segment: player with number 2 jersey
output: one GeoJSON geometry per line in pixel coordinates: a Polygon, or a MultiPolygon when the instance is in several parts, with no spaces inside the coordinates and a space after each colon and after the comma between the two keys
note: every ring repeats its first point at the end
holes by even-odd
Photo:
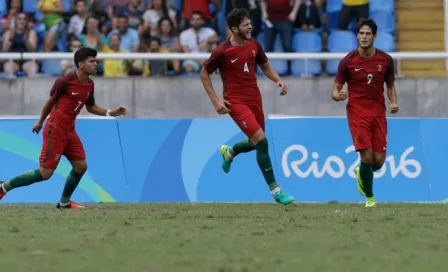
{"type": "Polygon", "coordinates": [[[387,84],[387,92],[390,102],[391,113],[398,113],[397,96],[395,86],[394,65],[392,57],[386,53],[375,48],[373,44],[377,31],[377,25],[373,20],[368,19],[359,21],[357,35],[359,47],[350,53],[340,61],[331,97],[336,101],[346,100],[348,92],[347,117],[352,138],[356,151],[360,153],[361,165],[354,170],[358,181],[358,189],[361,194],[367,196],[366,207],[375,207],[376,205],[373,195],[373,173],[383,166],[387,148],[387,129],[386,110],[384,94],[384,84],[387,84]],[[346,82],[348,86],[348,91],[341,89],[346,82]]]}

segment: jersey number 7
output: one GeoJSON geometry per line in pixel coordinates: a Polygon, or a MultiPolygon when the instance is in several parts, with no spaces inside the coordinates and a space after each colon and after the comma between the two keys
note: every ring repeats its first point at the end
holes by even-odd
{"type": "Polygon", "coordinates": [[[80,101],[78,101],[78,104],[74,110],[76,112],[79,107],[81,106],[82,102],[80,101]]]}

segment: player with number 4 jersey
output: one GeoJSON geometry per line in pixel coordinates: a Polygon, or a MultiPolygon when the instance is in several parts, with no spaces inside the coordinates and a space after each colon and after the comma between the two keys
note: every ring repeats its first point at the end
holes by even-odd
{"type": "Polygon", "coordinates": [[[94,82],[90,79],[90,75],[95,75],[97,71],[97,61],[96,57],[97,53],[94,49],[88,48],[81,48],[74,54],[74,61],[77,67],[77,71],[56,80],[50,92],[50,97],[43,108],[40,119],[33,127],[32,131],[37,134],[41,129],[46,118],[50,115],[45,125],[43,132],[43,144],[40,159],[40,168],[35,170],[27,171],[7,182],[0,182],[0,200],[11,190],[16,188],[30,185],[34,183],[49,179],[53,174],[59,163],[61,156],[65,156],[72,164],[73,168],[68,177],[60,200],[57,205],[58,208],[79,209],[84,207],[70,200],[71,196],[78,185],[87,168],[86,158],[83,145],[75,130],[75,121],[82,108],[86,106],[87,111],[93,114],[103,116],[119,116],[127,113],[126,107],[119,107],[114,110],[106,110],[96,105],[94,95],[94,82]]]}
{"type": "Polygon", "coordinates": [[[222,167],[226,174],[230,171],[232,161],[239,154],[256,150],[258,164],[276,202],[287,205],[293,202],[294,198],[282,191],[276,182],[268,150],[268,142],[265,135],[265,122],[261,94],[257,84],[256,69],[258,64],[266,76],[278,85],[281,95],[286,95],[287,88],[270,64],[260,44],[251,36],[252,28],[248,12],[244,9],[234,9],[227,17],[227,21],[232,34],[230,38],[219,45],[212,53],[209,59],[205,61],[201,73],[201,78],[203,85],[213,104],[216,111],[220,114],[228,114],[248,137],[232,146],[223,145],[219,148],[223,158],[222,167]],[[210,76],[215,70],[219,70],[223,84],[223,99],[219,99],[214,92],[210,76]]]}
{"type": "Polygon", "coordinates": [[[354,170],[358,183],[358,190],[361,194],[366,196],[366,207],[375,207],[376,203],[373,194],[373,173],[383,166],[387,149],[387,127],[386,110],[384,94],[384,84],[386,84],[388,97],[390,101],[390,113],[397,113],[399,109],[397,99],[397,94],[395,86],[394,65],[392,57],[386,53],[376,49],[373,45],[377,32],[377,25],[372,19],[360,20],[357,29],[358,49],[351,52],[340,61],[332,93],[333,100],[342,101],[348,98],[347,109],[348,122],[352,138],[356,151],[360,153],[361,162],[360,166],[354,170]],[[348,92],[341,88],[346,82],[348,86],[348,92]]]}

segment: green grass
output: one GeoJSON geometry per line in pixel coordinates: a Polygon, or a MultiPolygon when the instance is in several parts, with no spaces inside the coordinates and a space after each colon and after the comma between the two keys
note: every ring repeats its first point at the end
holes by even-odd
{"type": "Polygon", "coordinates": [[[10,272],[27,271],[63,272],[76,271],[122,271],[126,272],[147,271],[325,271],[407,271],[445,271],[448,264],[448,206],[441,204],[380,204],[378,208],[366,210],[362,204],[300,204],[286,208],[276,204],[102,204],[98,205],[87,205],[88,209],[80,211],[56,210],[54,205],[0,205],[0,271],[10,272]]]}

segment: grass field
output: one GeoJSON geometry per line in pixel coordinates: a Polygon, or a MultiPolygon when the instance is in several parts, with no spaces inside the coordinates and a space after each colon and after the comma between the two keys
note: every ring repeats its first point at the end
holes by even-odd
{"type": "Polygon", "coordinates": [[[366,210],[361,204],[299,204],[286,208],[275,204],[93,204],[83,211],[56,210],[53,205],[0,205],[0,271],[10,272],[27,271],[63,272],[76,271],[123,271],[127,272],[144,271],[343,271],[407,271],[444,271],[448,265],[448,206],[441,204],[380,204],[378,208],[366,210]]]}

